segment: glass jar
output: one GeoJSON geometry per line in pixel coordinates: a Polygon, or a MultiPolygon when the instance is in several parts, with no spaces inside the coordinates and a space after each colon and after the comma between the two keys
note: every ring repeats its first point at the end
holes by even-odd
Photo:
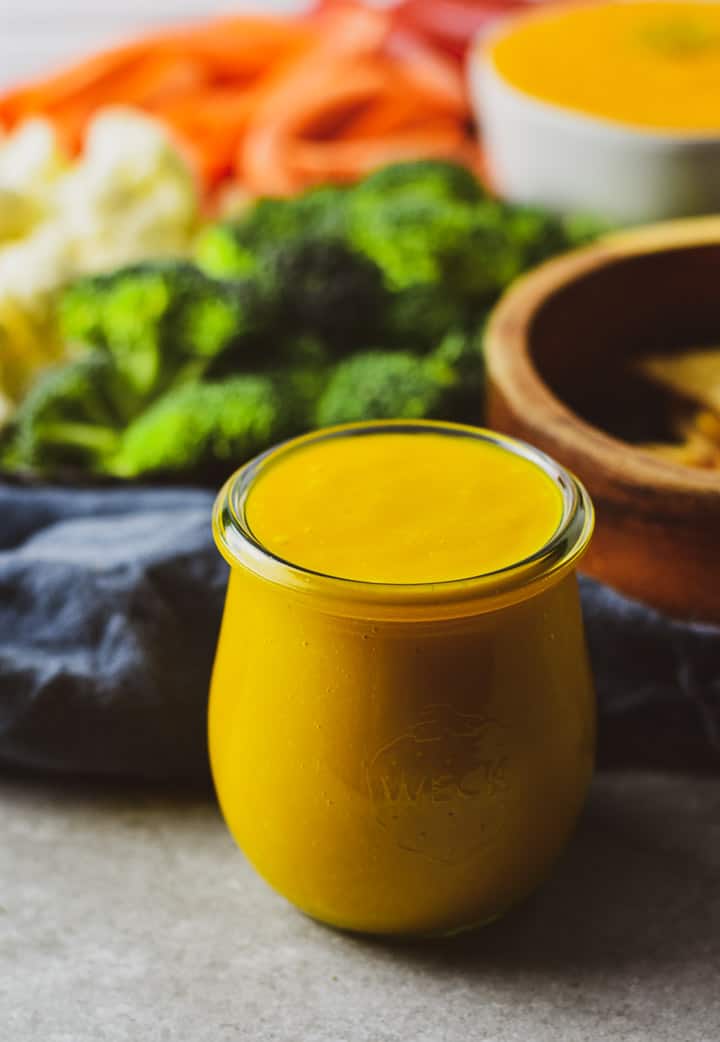
{"type": "Polygon", "coordinates": [[[397,423],[353,426],[317,432],[260,456],[231,478],[217,499],[213,531],[231,572],[211,691],[209,725],[211,764],[220,804],[229,828],[250,861],[274,888],[312,917],[345,929],[383,934],[447,934],[493,920],[540,883],[564,845],[581,808],[592,771],[594,748],[594,703],[574,567],[590,540],[593,516],[587,494],[575,478],[541,452],[493,433],[455,425],[397,423]],[[315,573],[279,559],[258,542],[247,524],[245,505],[254,481],[277,455],[328,437],[351,438],[370,430],[419,432],[428,428],[448,435],[481,438],[537,464],[562,493],[562,519],[551,539],[533,555],[495,573],[431,584],[394,585],[353,581],[315,573]]]}

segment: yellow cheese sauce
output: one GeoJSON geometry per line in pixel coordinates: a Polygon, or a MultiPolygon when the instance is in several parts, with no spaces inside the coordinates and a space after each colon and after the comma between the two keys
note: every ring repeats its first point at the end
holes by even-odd
{"type": "Polygon", "coordinates": [[[562,517],[562,497],[555,483],[535,464],[489,443],[470,437],[449,438],[437,433],[385,433],[362,437],[324,440],[282,455],[255,482],[246,505],[248,524],[255,537],[271,552],[303,568],[343,578],[380,583],[412,584],[444,582],[501,570],[530,556],[550,539],[562,517]]]}
{"type": "Polygon", "coordinates": [[[584,799],[593,764],[594,709],[574,567],[590,536],[593,512],[581,487],[566,472],[543,466],[524,450],[485,432],[439,424],[364,425],[306,436],[237,473],[217,498],[214,535],[232,568],[210,697],[209,740],[214,781],[225,820],[245,855],[272,886],[310,916],[341,928],[385,934],[446,934],[492,919],[537,886],[564,845],[584,799]],[[544,547],[531,564],[511,567],[544,547]]]}
{"type": "Polygon", "coordinates": [[[490,52],[495,68],[509,84],[546,102],[624,124],[673,132],[711,133],[720,131],[720,4],[709,2],[645,2],[605,3],[553,8],[522,18],[491,45],[490,52]]]}

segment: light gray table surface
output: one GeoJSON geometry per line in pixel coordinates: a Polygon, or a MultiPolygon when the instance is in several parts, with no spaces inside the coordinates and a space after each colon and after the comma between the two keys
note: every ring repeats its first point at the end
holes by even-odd
{"type": "Polygon", "coordinates": [[[318,926],[293,910],[255,875],[227,834],[211,797],[84,783],[0,778],[0,1039],[4,1042],[508,1042],[714,1042],[720,1038],[720,780],[650,774],[598,776],[583,822],[558,870],[538,895],[499,924],[451,942],[405,945],[353,938],[318,926]]]}

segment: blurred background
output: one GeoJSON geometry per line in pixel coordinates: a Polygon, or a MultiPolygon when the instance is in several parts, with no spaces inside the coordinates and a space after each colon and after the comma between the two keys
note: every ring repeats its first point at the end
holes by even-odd
{"type": "Polygon", "coordinates": [[[117,4],[99,4],[89,0],[66,0],[62,4],[50,0],[5,0],[0,11],[0,87],[33,75],[46,73],[52,65],[86,55],[95,49],[108,46],[145,29],[246,10],[262,12],[296,10],[308,6],[305,0],[249,0],[239,3],[232,0],[219,0],[210,4],[197,0],[159,0],[149,3],[144,0],[130,0],[117,4]]]}

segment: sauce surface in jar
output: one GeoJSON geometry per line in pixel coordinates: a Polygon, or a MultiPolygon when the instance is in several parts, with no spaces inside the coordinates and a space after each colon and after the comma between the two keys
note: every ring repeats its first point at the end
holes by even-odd
{"type": "Polygon", "coordinates": [[[419,433],[384,433],[371,436],[314,441],[282,455],[259,476],[249,494],[246,511],[249,528],[267,550],[295,565],[326,575],[367,582],[402,584],[431,583],[456,580],[498,571],[529,557],[548,542],[562,519],[563,502],[556,484],[536,465],[489,442],[427,432],[419,433]]]}

